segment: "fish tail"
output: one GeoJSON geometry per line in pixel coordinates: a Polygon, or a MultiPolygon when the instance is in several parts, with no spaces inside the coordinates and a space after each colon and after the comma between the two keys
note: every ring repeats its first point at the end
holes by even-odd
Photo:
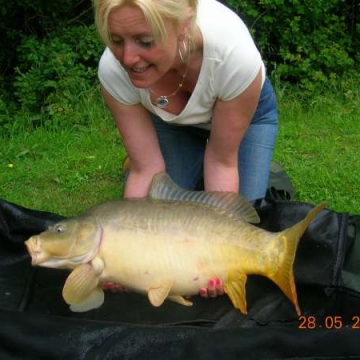
{"type": "Polygon", "coordinates": [[[314,218],[328,205],[324,202],[311,209],[303,220],[289,228],[277,234],[276,235],[278,241],[280,240],[285,250],[281,252],[277,271],[271,275],[266,275],[274,282],[275,282],[294,305],[297,313],[300,317],[301,313],[298,302],[296,289],[293,270],[293,265],[298,244],[302,236],[314,218]]]}

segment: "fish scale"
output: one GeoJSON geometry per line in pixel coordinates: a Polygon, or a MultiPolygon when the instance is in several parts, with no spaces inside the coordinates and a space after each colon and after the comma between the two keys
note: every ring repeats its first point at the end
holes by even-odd
{"type": "Polygon", "coordinates": [[[270,233],[250,223],[259,223],[259,217],[250,203],[237,194],[216,192],[195,192],[183,190],[176,186],[165,173],[155,176],[147,199],[125,199],[105,203],[94,207],[81,216],[62,221],[43,233],[25,241],[34,265],[53,267],[67,267],[72,271],[66,281],[63,290],[63,297],[73,311],[85,311],[102,306],[104,299],[101,282],[110,281],[121,284],[133,291],[146,294],[152,305],[159,306],[167,299],[188,306],[193,303],[183,297],[194,295],[213,278],[222,278],[225,291],[235,306],[243,313],[247,313],[246,294],[247,275],[256,274],[266,276],[276,283],[295,306],[296,312],[300,314],[293,272],[293,265],[298,242],[310,223],[326,204],[322,203],[310,211],[302,221],[278,233],[270,233]]]}

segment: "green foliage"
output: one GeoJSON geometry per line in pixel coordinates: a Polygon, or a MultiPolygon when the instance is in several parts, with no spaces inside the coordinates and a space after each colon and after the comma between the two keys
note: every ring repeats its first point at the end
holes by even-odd
{"type": "Polygon", "coordinates": [[[21,42],[23,38],[31,34],[37,37],[42,38],[49,35],[53,31],[66,29],[69,26],[83,24],[87,25],[91,24],[93,20],[91,4],[88,0],[66,0],[58,1],[36,0],[18,0],[14,1],[2,1],[0,8],[1,23],[0,21],[1,42],[2,48],[0,54],[0,63],[1,73],[6,73],[11,76],[13,65],[17,63],[16,52],[16,48],[21,42]]]}
{"type": "MultiPolygon", "coordinates": [[[[91,90],[98,81],[96,77],[97,66],[103,46],[98,39],[93,23],[93,17],[90,0],[64,0],[60,2],[50,2],[43,0],[18,0],[14,2],[9,1],[0,5],[2,39],[0,57],[0,126],[14,130],[17,125],[26,128],[36,127],[40,124],[54,127],[67,124],[84,124],[88,119],[76,108],[81,95],[91,90]]],[[[264,57],[270,74],[275,81],[296,83],[302,89],[312,93],[337,87],[342,78],[359,78],[359,74],[356,70],[360,62],[360,15],[359,0],[261,0],[254,2],[247,0],[228,0],[227,3],[236,10],[249,26],[264,57]]]]}
{"type": "Polygon", "coordinates": [[[110,199],[118,199],[122,197],[123,179],[121,172],[121,166],[125,151],[120,138],[109,113],[99,95],[98,89],[93,89],[78,99],[78,112],[86,121],[86,125],[66,126],[61,125],[69,121],[67,115],[62,115],[61,124],[58,128],[41,126],[34,129],[21,126],[27,123],[27,118],[17,119],[6,128],[0,126],[0,197],[27,207],[57,212],[67,215],[74,215],[88,208],[93,204],[110,199]]]}
{"type": "Polygon", "coordinates": [[[336,88],[325,89],[321,92],[310,94],[299,89],[295,86],[287,84],[285,91],[277,91],[278,95],[280,120],[279,134],[275,151],[275,159],[285,168],[295,187],[298,200],[311,203],[318,203],[325,200],[329,202],[329,207],[338,211],[347,211],[351,213],[359,213],[358,199],[360,195],[360,189],[358,185],[360,181],[360,158],[357,154],[360,137],[359,125],[360,109],[358,105],[360,101],[360,83],[358,79],[351,79],[340,81],[336,88]]]}
{"type": "MultiPolygon", "coordinates": [[[[88,117],[86,126],[64,127],[57,129],[40,127],[30,130],[18,127],[28,119],[15,121],[10,133],[0,126],[0,198],[31,208],[54,212],[69,216],[79,213],[94,204],[110,199],[119,199],[122,195],[123,178],[121,174],[121,164],[125,154],[123,146],[110,115],[102,102],[98,92],[94,90],[79,98],[79,112],[84,118],[88,117]]],[[[290,177],[296,189],[298,200],[315,204],[325,200],[329,202],[329,208],[334,210],[360,214],[359,206],[360,190],[360,159],[358,152],[360,137],[360,106],[360,82],[343,82],[341,88],[316,93],[312,96],[288,84],[277,84],[276,89],[278,95],[280,114],[280,131],[275,151],[275,158],[284,168],[290,177]]],[[[63,121],[67,122],[67,116],[63,115],[63,121]]]]}
{"type": "MultiPolygon", "coordinates": [[[[45,119],[56,122],[56,118],[60,115],[66,114],[70,117],[74,116],[73,106],[74,102],[74,97],[92,88],[97,82],[96,73],[97,69],[96,65],[104,48],[98,39],[94,26],[75,26],[70,28],[65,32],[57,32],[48,37],[41,39],[34,36],[28,36],[18,48],[19,65],[16,69],[16,75],[14,83],[15,95],[22,110],[32,113],[42,114],[45,119]]],[[[82,121],[73,117],[72,121],[82,121]]]]}
{"type": "Polygon", "coordinates": [[[358,8],[356,11],[356,0],[348,1],[355,3],[354,7],[348,6],[344,8],[344,0],[261,0],[257,2],[252,2],[241,0],[229,0],[228,3],[236,10],[249,26],[264,57],[270,71],[276,71],[277,76],[289,81],[298,83],[308,90],[314,91],[326,84],[335,84],[338,78],[344,75],[355,75],[355,67],[359,62],[358,46],[359,42],[359,28],[351,24],[359,22],[358,8]]]}
{"type": "Polygon", "coordinates": [[[93,15],[90,0],[66,0],[51,2],[43,0],[18,0],[14,1],[1,2],[0,11],[1,20],[0,24],[1,40],[0,63],[0,126],[11,129],[17,126],[28,128],[41,123],[55,123],[60,121],[61,115],[67,113],[69,121],[87,121],[80,117],[74,109],[76,99],[82,91],[87,91],[97,81],[94,76],[102,47],[99,42],[93,26],[93,15]]]}

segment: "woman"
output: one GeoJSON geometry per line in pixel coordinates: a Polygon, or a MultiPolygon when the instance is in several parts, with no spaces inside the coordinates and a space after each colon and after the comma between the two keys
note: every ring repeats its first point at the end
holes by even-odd
{"type": "Polygon", "coordinates": [[[277,116],[275,95],[269,82],[266,78],[263,61],[246,27],[236,14],[218,2],[211,0],[174,0],[95,0],[96,23],[102,39],[107,46],[99,64],[99,74],[104,98],[121,134],[131,162],[131,169],[125,187],[125,197],[141,197],[146,195],[153,175],[165,170],[179,186],[193,190],[203,175],[205,190],[239,191],[250,200],[263,197],[266,189],[277,130],[277,116]]]}
{"type": "Polygon", "coordinates": [[[191,190],[203,179],[205,190],[239,192],[251,201],[265,195],[277,130],[277,117],[276,100],[271,84],[266,78],[264,64],[246,26],[236,14],[216,0],[94,0],[95,18],[99,34],[107,47],[101,58],[98,71],[103,96],[120,132],[131,163],[131,168],[125,186],[124,197],[143,197],[147,195],[152,178],[157,173],[166,171],[179,186],[191,190]]]}

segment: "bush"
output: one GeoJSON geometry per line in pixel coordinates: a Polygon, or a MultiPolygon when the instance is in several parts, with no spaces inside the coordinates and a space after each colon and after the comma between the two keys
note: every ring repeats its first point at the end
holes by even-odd
{"type": "Polygon", "coordinates": [[[66,0],[51,2],[43,0],[17,0],[2,3],[0,9],[1,20],[0,24],[1,40],[0,63],[0,126],[11,127],[21,118],[26,118],[26,126],[40,122],[47,116],[53,117],[69,107],[69,93],[74,90],[77,95],[81,89],[91,86],[94,81],[94,74],[98,58],[94,61],[95,53],[100,46],[93,27],[86,28],[93,23],[92,3],[87,0],[66,0]],[[79,54],[70,54],[78,50],[79,54]]]}
{"type": "MultiPolygon", "coordinates": [[[[93,23],[91,4],[88,0],[64,0],[60,2],[50,2],[43,0],[18,0],[5,2],[0,8],[3,20],[0,24],[0,30],[2,34],[2,50],[0,54],[0,125],[10,124],[24,113],[28,125],[46,122],[55,122],[66,117],[80,123],[86,120],[73,109],[78,97],[98,83],[96,76],[97,65],[103,46],[98,39],[93,23]]],[[[360,8],[357,0],[260,0],[256,2],[247,0],[227,0],[227,4],[235,9],[249,26],[264,57],[269,72],[278,80],[299,84],[301,88],[312,92],[321,90],[324,86],[335,87],[342,78],[360,78],[356,68],[360,62],[360,33],[359,16],[360,8]]]]}
{"type": "Polygon", "coordinates": [[[64,32],[57,32],[43,39],[32,36],[26,37],[18,49],[19,66],[16,67],[16,74],[14,84],[16,98],[22,109],[34,113],[42,113],[51,118],[60,113],[69,113],[72,109],[73,98],[93,87],[97,82],[97,66],[103,47],[98,38],[94,26],[75,26],[68,29],[64,32]]]}
{"type": "Polygon", "coordinates": [[[356,6],[356,0],[352,0],[354,7],[344,7],[344,0],[261,0],[257,2],[252,2],[241,0],[228,0],[228,4],[236,10],[249,26],[264,57],[270,71],[276,70],[276,74],[286,80],[298,83],[308,89],[315,90],[316,84],[324,85],[329,82],[335,83],[339,77],[355,73],[355,65],[359,60],[358,48],[359,40],[359,29],[350,24],[358,20],[358,5],[356,6]]]}
{"type": "Polygon", "coordinates": [[[90,25],[93,21],[91,3],[87,0],[66,0],[58,1],[36,0],[17,0],[15,1],[6,1],[1,3],[0,11],[1,19],[0,25],[1,39],[0,66],[2,73],[6,73],[10,77],[12,73],[13,65],[17,63],[16,52],[16,48],[26,36],[33,35],[39,38],[44,38],[54,31],[66,29],[70,25],[90,25]]]}

